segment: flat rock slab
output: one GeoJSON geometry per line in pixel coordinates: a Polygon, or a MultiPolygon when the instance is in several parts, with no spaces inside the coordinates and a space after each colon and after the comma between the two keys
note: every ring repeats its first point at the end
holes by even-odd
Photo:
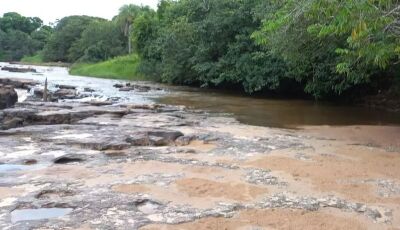
{"type": "Polygon", "coordinates": [[[312,227],[330,226],[332,219],[337,223],[350,223],[353,228],[364,229],[368,227],[383,229],[399,226],[400,205],[396,202],[400,196],[400,173],[398,169],[400,154],[366,146],[356,146],[344,141],[319,139],[297,130],[285,130],[243,125],[232,118],[195,111],[177,106],[156,105],[114,104],[106,102],[25,102],[1,111],[0,121],[3,128],[0,132],[0,157],[4,172],[0,171],[0,229],[11,229],[196,229],[200,226],[208,226],[215,230],[215,223],[220,223],[223,228],[235,227],[245,223],[256,228],[278,223],[282,226],[298,219],[307,220],[312,227]],[[267,224],[251,216],[261,216],[267,224]]]}

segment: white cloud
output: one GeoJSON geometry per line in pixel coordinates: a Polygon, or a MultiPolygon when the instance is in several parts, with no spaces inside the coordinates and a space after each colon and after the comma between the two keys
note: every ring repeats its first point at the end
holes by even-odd
{"type": "Polygon", "coordinates": [[[125,4],[149,5],[156,10],[158,0],[0,0],[0,16],[7,12],[16,12],[22,15],[32,17],[34,16],[39,17],[46,23],[53,22],[66,16],[75,15],[84,15],[95,16],[110,19],[117,14],[120,7],[125,4]]]}

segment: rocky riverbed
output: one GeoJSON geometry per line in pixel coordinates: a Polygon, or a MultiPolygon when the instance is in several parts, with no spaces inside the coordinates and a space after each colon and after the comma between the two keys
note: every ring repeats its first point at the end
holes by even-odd
{"type": "MultiPolygon", "coordinates": [[[[30,95],[28,99],[0,112],[0,228],[5,229],[400,229],[400,127],[363,126],[343,127],[306,127],[296,130],[280,129],[245,125],[230,117],[182,107],[150,103],[140,104],[122,100],[89,100],[77,101],[72,98],[57,98],[50,102],[43,102],[38,95],[30,95]]],[[[56,89],[76,90],[64,85],[56,89]]],[[[82,98],[82,94],[75,90],[74,97],[82,98]]],[[[145,88],[129,86],[132,90],[145,88]]]]}

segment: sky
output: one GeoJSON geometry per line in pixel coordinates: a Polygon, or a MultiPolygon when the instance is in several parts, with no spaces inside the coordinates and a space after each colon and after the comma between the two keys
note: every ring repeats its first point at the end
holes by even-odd
{"type": "Polygon", "coordinates": [[[158,0],[0,0],[0,16],[7,12],[16,12],[24,16],[31,17],[40,17],[44,22],[46,24],[53,22],[66,16],[75,15],[86,15],[100,17],[108,19],[112,19],[112,17],[118,14],[118,10],[122,5],[127,4],[148,5],[156,10],[158,0]]]}

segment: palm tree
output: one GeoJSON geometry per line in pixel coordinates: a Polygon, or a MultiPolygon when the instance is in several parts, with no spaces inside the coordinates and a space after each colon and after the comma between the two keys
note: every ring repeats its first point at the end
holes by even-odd
{"type": "Polygon", "coordinates": [[[120,25],[121,29],[128,40],[128,51],[130,55],[132,51],[131,38],[131,28],[134,21],[139,15],[141,11],[142,7],[132,4],[128,4],[130,5],[125,5],[121,7],[119,11],[119,15],[117,17],[117,23],[120,25]]]}

